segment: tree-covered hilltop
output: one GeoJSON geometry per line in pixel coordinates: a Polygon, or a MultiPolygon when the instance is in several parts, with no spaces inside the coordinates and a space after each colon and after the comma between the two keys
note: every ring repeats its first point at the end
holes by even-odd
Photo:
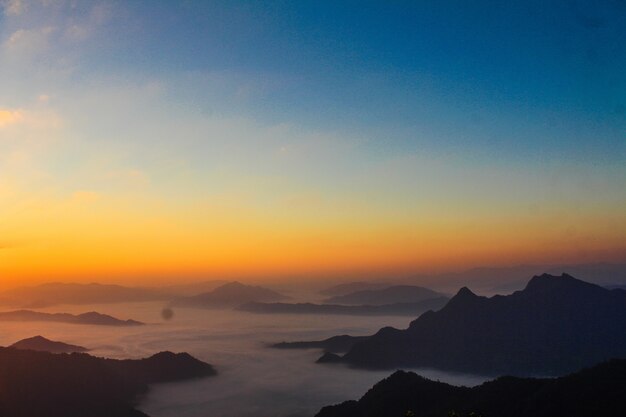
{"type": "Polygon", "coordinates": [[[358,401],[348,401],[338,405],[324,407],[315,417],[524,417],[559,417],[626,416],[626,360],[615,359],[569,375],[553,379],[502,377],[472,388],[455,386],[424,378],[412,372],[398,371],[378,383],[358,401]]]}
{"type": "Polygon", "coordinates": [[[137,417],[145,415],[134,408],[138,396],[146,392],[149,384],[209,376],[217,374],[212,366],[200,361],[185,353],[162,352],[145,359],[135,360],[118,360],[99,358],[84,353],[60,354],[29,350],[21,350],[10,348],[0,348],[0,417],[31,417],[35,416],[58,417],[137,417]]]}

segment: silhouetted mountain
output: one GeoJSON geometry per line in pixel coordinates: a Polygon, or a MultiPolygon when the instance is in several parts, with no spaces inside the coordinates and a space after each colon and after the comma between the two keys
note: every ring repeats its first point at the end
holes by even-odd
{"type": "Polygon", "coordinates": [[[401,285],[378,289],[363,290],[350,293],[345,295],[337,296],[325,300],[325,303],[331,304],[350,305],[381,305],[401,303],[414,303],[423,301],[429,299],[439,298],[443,295],[427,288],[417,286],[401,285]]]}
{"type": "Polygon", "coordinates": [[[63,354],[56,354],[8,348],[0,348],[0,415],[4,417],[26,417],[35,416],[58,417],[145,417],[144,413],[134,409],[138,396],[146,393],[149,384],[216,375],[215,370],[211,366],[184,353],[178,354],[163,352],[143,360],[117,360],[98,358],[83,353],[63,354]]]}
{"type": "Polygon", "coordinates": [[[90,312],[77,315],[66,313],[47,313],[28,310],[16,310],[18,311],[0,312],[0,321],[42,321],[61,322],[75,324],[104,325],[113,326],[130,326],[143,325],[144,323],[133,320],[121,320],[111,316],[95,312],[90,312]]]}
{"type": "Polygon", "coordinates": [[[43,351],[53,353],[62,353],[85,352],[89,350],[84,347],[50,340],[41,336],[36,336],[30,338],[24,339],[17,342],[10,346],[12,348],[26,350],[43,351]]]}
{"type": "Polygon", "coordinates": [[[296,342],[282,342],[272,345],[273,348],[286,349],[309,349],[313,348],[326,350],[326,352],[339,353],[347,352],[355,343],[368,337],[369,336],[359,336],[339,335],[341,336],[336,336],[320,341],[308,341],[296,342]]]}
{"type": "Polygon", "coordinates": [[[615,357],[626,357],[626,290],[610,290],[578,280],[566,274],[559,277],[545,274],[532,278],[524,290],[508,296],[480,297],[463,287],[439,312],[426,312],[412,322],[407,330],[384,328],[374,335],[359,342],[343,357],[344,361],[355,366],[377,368],[426,367],[485,374],[546,375],[560,375],[615,357]]]}
{"type": "Polygon", "coordinates": [[[449,299],[445,297],[437,297],[439,298],[427,299],[420,302],[408,303],[400,303],[384,305],[343,305],[300,303],[293,304],[289,303],[259,303],[257,302],[247,303],[237,308],[238,310],[261,314],[323,314],[346,315],[383,315],[416,316],[428,310],[437,310],[444,306],[449,299]]]}
{"type": "Polygon", "coordinates": [[[162,293],[169,294],[168,300],[178,296],[192,296],[212,291],[218,287],[228,283],[230,281],[222,280],[209,280],[211,281],[206,281],[183,284],[171,285],[156,288],[154,289],[162,293]]]}
{"type": "Polygon", "coordinates": [[[127,287],[116,285],[108,285],[95,283],[87,284],[61,283],[48,283],[42,285],[27,287],[20,287],[0,293],[0,304],[13,307],[26,308],[42,308],[60,304],[84,305],[89,304],[113,303],[147,301],[164,300],[172,298],[164,292],[153,289],[127,287]]]}
{"type": "Polygon", "coordinates": [[[414,373],[398,371],[375,385],[359,401],[348,401],[338,405],[325,407],[315,417],[407,417],[444,417],[448,416],[469,417],[565,417],[620,416],[626,415],[626,360],[613,360],[576,373],[555,379],[524,379],[512,377],[502,377],[473,388],[459,387],[426,379],[414,373]]]}
{"type": "Polygon", "coordinates": [[[182,297],[172,301],[172,305],[180,307],[209,308],[229,308],[236,307],[251,302],[273,302],[285,300],[289,297],[263,287],[245,285],[238,282],[233,282],[221,286],[210,292],[205,293],[190,297],[182,297]]]}
{"type": "Polygon", "coordinates": [[[528,277],[545,273],[556,275],[566,271],[582,280],[600,285],[613,285],[626,284],[626,264],[596,263],[568,265],[524,265],[501,267],[480,267],[458,272],[450,272],[435,274],[422,274],[396,281],[403,284],[422,285],[444,291],[453,291],[470,283],[475,288],[486,294],[509,294],[517,290],[523,289],[528,277]]]}
{"type": "Polygon", "coordinates": [[[320,294],[328,296],[339,296],[365,290],[374,290],[386,288],[394,284],[389,283],[379,282],[351,282],[333,286],[319,291],[320,294]]]}

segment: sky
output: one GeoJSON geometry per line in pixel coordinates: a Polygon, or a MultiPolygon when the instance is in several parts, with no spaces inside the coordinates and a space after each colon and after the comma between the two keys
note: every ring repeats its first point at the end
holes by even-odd
{"type": "Polygon", "coordinates": [[[295,2],[2,0],[0,18],[0,280],[3,285],[59,280],[147,283],[210,278],[309,279],[398,276],[492,265],[622,262],[626,261],[626,4],[622,0],[493,2],[489,1],[295,2]]]}

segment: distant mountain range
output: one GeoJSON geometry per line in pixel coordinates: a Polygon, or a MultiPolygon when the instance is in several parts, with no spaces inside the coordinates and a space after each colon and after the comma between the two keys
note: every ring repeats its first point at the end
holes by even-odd
{"type": "Polygon", "coordinates": [[[88,284],[72,283],[48,283],[35,286],[24,286],[0,292],[0,305],[16,308],[38,309],[62,304],[77,305],[121,303],[132,302],[169,301],[177,297],[194,295],[210,291],[228,282],[223,280],[213,280],[188,284],[172,285],[160,287],[131,287],[116,285],[93,283],[88,284]]]}
{"type": "Polygon", "coordinates": [[[83,353],[59,354],[9,348],[0,348],[0,416],[7,417],[44,416],[49,417],[145,417],[147,416],[134,408],[139,396],[146,393],[149,384],[174,381],[216,375],[215,370],[210,365],[196,359],[185,353],[162,352],[148,358],[139,360],[117,360],[98,358],[83,353]]]}
{"type": "Polygon", "coordinates": [[[51,340],[40,336],[33,337],[21,340],[11,345],[10,347],[15,349],[39,351],[54,353],[62,353],[85,352],[90,350],[84,347],[51,340]]]}
{"type": "Polygon", "coordinates": [[[318,413],[316,417],[462,417],[565,417],[626,416],[626,360],[613,360],[573,374],[555,379],[524,379],[512,377],[502,377],[473,388],[459,387],[426,379],[414,373],[399,371],[378,383],[358,401],[348,401],[338,405],[325,407],[318,413]]]}
{"type": "Polygon", "coordinates": [[[378,306],[390,304],[407,303],[418,303],[430,299],[443,298],[443,295],[430,289],[418,286],[401,285],[382,288],[363,290],[353,292],[343,295],[332,297],[323,302],[327,304],[354,305],[361,305],[378,306]]]}
{"type": "Polygon", "coordinates": [[[348,351],[358,342],[367,338],[369,336],[360,336],[339,335],[320,341],[286,342],[282,342],[271,345],[271,347],[279,349],[322,349],[327,352],[336,353],[343,353],[348,351]]]}
{"type": "Polygon", "coordinates": [[[565,271],[583,280],[603,286],[626,286],[626,263],[588,263],[586,264],[543,265],[523,265],[496,267],[478,267],[456,272],[449,272],[429,274],[418,274],[408,277],[367,281],[360,281],[344,283],[321,290],[320,293],[327,296],[337,296],[359,291],[380,289],[396,285],[418,285],[436,289],[440,291],[453,293],[459,288],[471,284],[473,288],[484,294],[507,294],[523,289],[529,277],[546,273],[557,275],[565,271]]]}
{"type": "Polygon", "coordinates": [[[19,287],[0,293],[0,305],[32,309],[42,308],[62,304],[80,305],[148,301],[166,300],[172,298],[167,293],[153,289],[127,287],[123,286],[93,283],[89,284],[61,283],[49,283],[40,285],[19,287]]]}
{"type": "Polygon", "coordinates": [[[395,281],[399,283],[413,285],[422,285],[444,291],[451,291],[470,284],[481,293],[490,294],[508,294],[523,289],[529,277],[546,273],[553,275],[559,275],[564,271],[585,281],[603,286],[610,285],[626,285],[626,264],[612,263],[587,263],[589,264],[545,265],[526,265],[495,267],[479,267],[457,272],[451,272],[436,274],[421,274],[395,281]]]}
{"type": "Polygon", "coordinates": [[[352,282],[340,284],[319,291],[320,294],[327,296],[340,296],[352,293],[359,291],[370,290],[374,290],[386,288],[394,284],[389,283],[378,282],[356,281],[358,282],[352,282]]]}
{"type": "Polygon", "coordinates": [[[345,315],[373,315],[408,316],[414,317],[428,310],[437,310],[443,307],[449,299],[445,297],[436,297],[438,298],[427,299],[419,302],[405,303],[400,303],[381,305],[343,305],[323,304],[301,303],[259,303],[257,302],[247,303],[237,308],[238,310],[261,314],[322,314],[345,315]]]}
{"type": "Polygon", "coordinates": [[[77,315],[66,313],[48,313],[29,310],[16,310],[18,311],[0,312],[0,321],[18,321],[22,322],[33,321],[39,321],[60,322],[74,324],[103,325],[112,326],[132,326],[143,325],[144,323],[133,320],[121,320],[111,316],[95,312],[90,312],[77,315]]]}
{"type": "Polygon", "coordinates": [[[325,360],[335,362],[339,360],[357,367],[374,368],[427,367],[439,369],[483,374],[546,375],[561,375],[612,358],[626,357],[626,291],[618,289],[610,290],[574,278],[566,274],[555,276],[546,274],[532,278],[524,290],[508,296],[480,297],[463,287],[441,311],[425,313],[411,323],[408,329],[383,328],[373,336],[358,341],[343,357],[325,356],[325,360]]]}
{"type": "Polygon", "coordinates": [[[285,300],[290,298],[279,293],[269,289],[257,286],[244,285],[238,282],[233,282],[218,287],[212,291],[189,297],[181,297],[172,301],[171,305],[178,307],[207,308],[230,308],[237,307],[250,302],[276,302],[285,300]]]}

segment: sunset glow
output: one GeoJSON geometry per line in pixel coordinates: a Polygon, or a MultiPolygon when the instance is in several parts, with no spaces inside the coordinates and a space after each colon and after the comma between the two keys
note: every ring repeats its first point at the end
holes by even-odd
{"type": "MultiPolygon", "coordinates": [[[[494,265],[623,262],[626,258],[626,121],[624,114],[624,48],[577,24],[566,10],[552,10],[574,40],[593,50],[593,59],[560,43],[561,31],[542,33],[544,39],[491,38],[485,47],[485,35],[502,32],[498,12],[481,29],[462,24],[467,45],[445,43],[446,54],[432,50],[427,39],[408,45],[404,38],[419,39],[427,28],[445,37],[445,25],[420,29],[421,24],[378,28],[376,10],[363,10],[351,18],[364,20],[362,33],[346,32],[331,19],[317,29],[322,41],[310,42],[308,28],[315,23],[313,5],[263,12],[254,4],[226,10],[225,4],[197,2],[171,7],[121,2],[6,2],[0,28],[0,287],[54,280],[144,283],[186,281],[198,278],[299,279],[394,276],[494,265]],[[387,52],[377,35],[393,45],[387,52]],[[210,24],[217,15],[229,24],[210,24]],[[204,16],[209,22],[193,22],[194,15],[204,16]],[[492,50],[505,55],[492,62],[492,50]]],[[[412,11],[413,19],[438,19],[439,9],[425,6],[412,11]]],[[[619,20],[606,18],[598,33],[624,32],[619,20]]],[[[338,7],[336,19],[351,19],[350,12],[338,7]]],[[[385,13],[402,13],[390,7],[385,13]]]]}

